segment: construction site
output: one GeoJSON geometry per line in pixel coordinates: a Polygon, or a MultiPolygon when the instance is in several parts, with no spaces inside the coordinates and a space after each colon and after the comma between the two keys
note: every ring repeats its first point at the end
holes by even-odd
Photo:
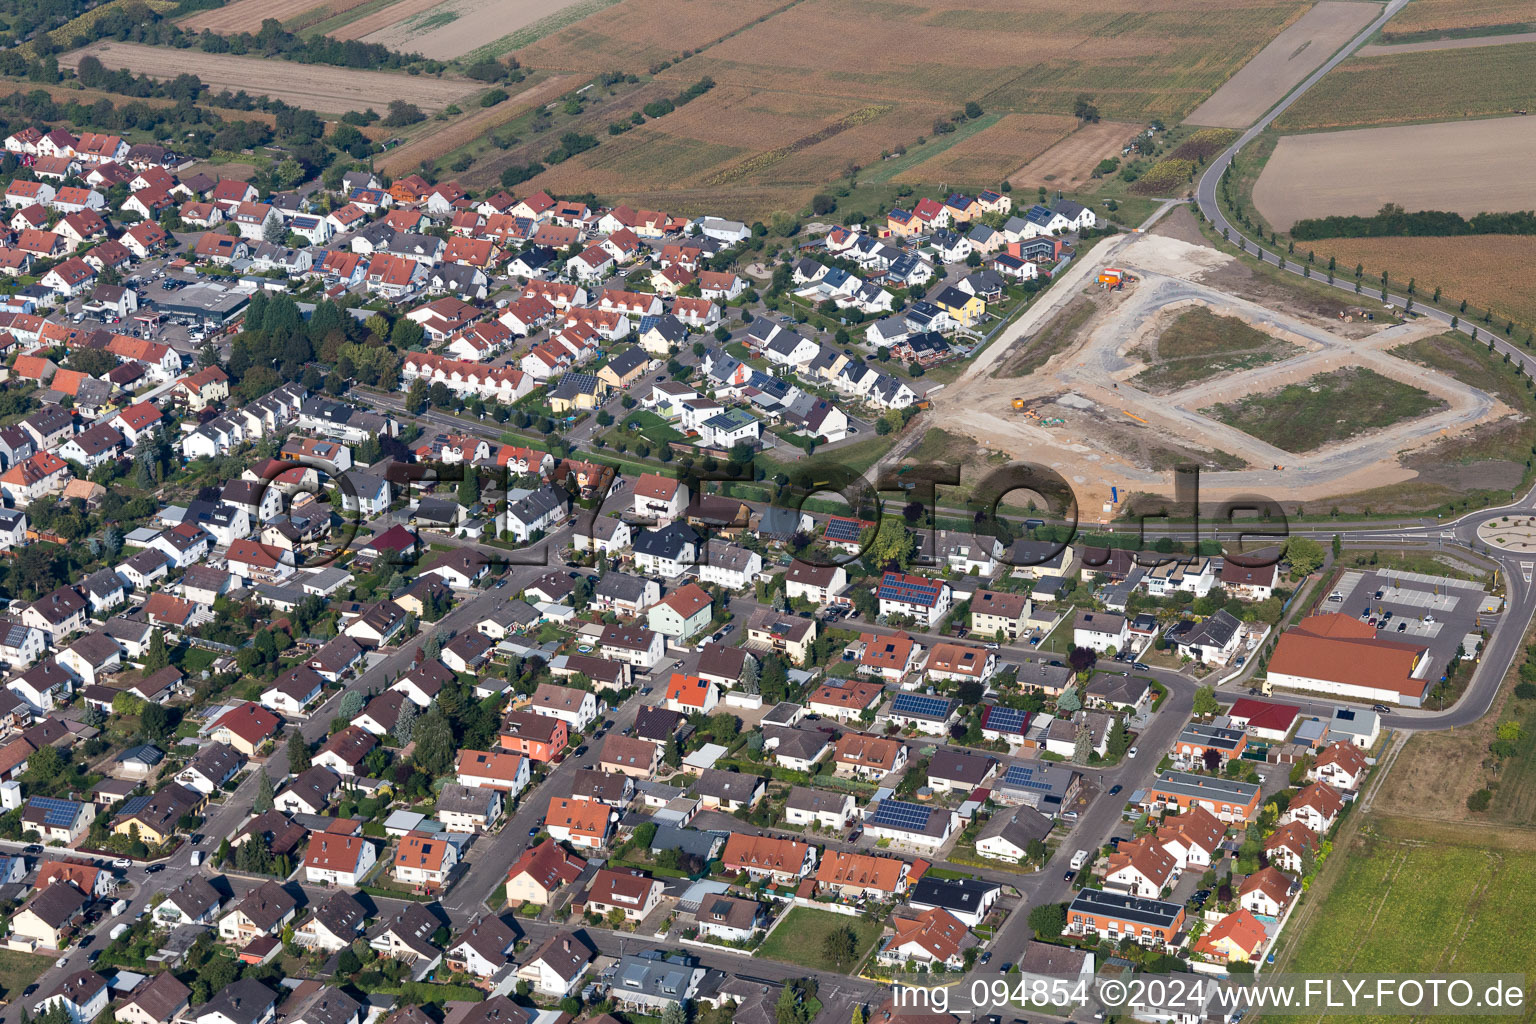
{"type": "Polygon", "coordinates": [[[967,435],[991,452],[1052,467],[1073,485],[1084,519],[1110,517],[1127,494],[1171,495],[1174,466],[1200,464],[1203,499],[1258,494],[1292,505],[1387,486],[1416,476],[1402,459],[1415,450],[1516,413],[1496,398],[1444,374],[1393,355],[1391,350],[1439,332],[1433,324],[1412,319],[1400,323],[1384,310],[1322,299],[1314,291],[1248,287],[1245,269],[1177,222],[1174,228],[1103,239],[1064,272],[1047,295],[980,356],[959,381],[933,395],[937,421],[952,433],[967,435]]]}

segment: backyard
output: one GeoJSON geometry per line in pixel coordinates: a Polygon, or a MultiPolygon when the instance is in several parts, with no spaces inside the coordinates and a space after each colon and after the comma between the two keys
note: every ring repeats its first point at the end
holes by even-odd
{"type": "Polygon", "coordinates": [[[840,928],[851,928],[856,936],[854,961],[841,967],[847,971],[863,960],[881,933],[881,926],[858,917],[800,907],[794,907],[759,947],[758,955],[816,969],[826,969],[830,963],[825,952],[828,937],[840,928]]]}

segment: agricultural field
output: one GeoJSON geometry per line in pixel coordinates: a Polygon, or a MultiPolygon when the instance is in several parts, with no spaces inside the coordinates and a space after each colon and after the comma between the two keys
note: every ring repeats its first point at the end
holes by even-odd
{"type": "Polygon", "coordinates": [[[385,29],[398,22],[413,18],[436,5],[442,0],[371,0],[349,11],[317,24],[315,30],[341,40],[361,39],[366,36],[385,29]]]}
{"type": "Polygon", "coordinates": [[[1361,366],[1319,374],[1304,382],[1200,410],[1205,414],[1290,453],[1304,453],[1409,419],[1417,418],[1445,407],[1444,403],[1425,392],[1361,366]]]}
{"type": "Polygon", "coordinates": [[[520,116],[536,105],[553,100],[576,83],[570,76],[554,76],[522,90],[501,103],[489,108],[471,108],[473,112],[465,114],[445,127],[421,134],[376,158],[376,165],[379,171],[390,174],[405,174],[419,167],[423,160],[437,160],[450,153],[481,141],[487,149],[490,145],[487,137],[496,129],[520,116]]]}
{"type": "Polygon", "coordinates": [[[300,27],[339,15],[362,4],[364,0],[265,0],[236,0],[222,7],[195,12],[181,21],[180,26],[187,31],[196,32],[207,30],[222,34],[259,31],[263,20],[270,18],[277,19],[286,26],[300,27]]]}
{"type": "Polygon", "coordinates": [[[1388,271],[1390,280],[1401,283],[1414,279],[1418,294],[1428,296],[1440,287],[1444,299],[1456,304],[1465,299],[1476,310],[1491,309],[1496,316],[1536,327],[1536,293],[1520,275],[1509,275],[1508,267],[1531,265],[1536,259],[1536,237],[1516,235],[1472,235],[1464,236],[1324,239],[1305,243],[1323,264],[1330,255],[1351,272],[1356,264],[1362,264],[1367,274],[1378,277],[1382,270],[1388,271]]]}
{"type": "Polygon", "coordinates": [[[516,55],[526,66],[587,73],[596,73],[619,68],[639,74],[654,64],[677,58],[682,51],[698,50],[783,8],[785,0],[624,0],[595,17],[585,18],[524,45],[516,55]]]}
{"type": "Polygon", "coordinates": [[[1284,132],[1508,115],[1536,106],[1536,43],[1520,43],[1467,49],[1448,49],[1353,58],[1339,65],[1275,120],[1276,127],[1284,132]]]}
{"type": "Polygon", "coordinates": [[[1450,39],[1512,33],[1536,30],[1536,0],[1413,0],[1394,16],[1379,34],[1383,43],[1404,43],[1435,39],[1450,39]]]}
{"type": "MultiPolygon", "coordinates": [[[[1536,877],[1528,870],[1534,841],[1528,832],[1482,827],[1474,832],[1374,814],[1361,821],[1358,832],[1336,847],[1291,925],[1297,932],[1281,941],[1286,951],[1278,970],[1309,973],[1527,972],[1536,967],[1528,921],[1536,911],[1536,877]]],[[[1394,1019],[1361,1015],[1331,1018],[1341,1021],[1394,1019]]],[[[1413,764],[1398,764],[1396,772],[1413,771],[1413,764]]]]}
{"type": "Polygon", "coordinates": [[[1253,187],[1253,202],[1262,216],[1277,230],[1286,231],[1298,220],[1337,214],[1371,215],[1389,201],[1411,210],[1447,210],[1471,216],[1481,212],[1501,212],[1536,208],[1536,177],[1528,172],[1536,153],[1536,121],[1524,117],[1350,130],[1281,137],[1253,187]]]}
{"type": "MultiPolygon", "coordinates": [[[[1030,114],[1007,114],[955,144],[913,165],[894,177],[895,181],[926,182],[993,188],[1027,164],[1070,136],[1079,123],[1068,115],[1030,114]]],[[[929,141],[930,147],[943,142],[943,136],[929,141]]]]}
{"type": "Polygon", "coordinates": [[[183,73],[195,74],[213,90],[260,92],[291,104],[330,114],[385,108],[394,99],[408,100],[429,114],[484,88],[478,83],[462,78],[438,78],[359,70],[330,66],[281,62],[281,74],[274,74],[274,61],[253,57],[215,54],[103,40],[59,57],[60,66],[73,67],[87,54],[96,55],[108,69],[126,68],[159,80],[170,80],[183,73]]]}
{"type": "Polygon", "coordinates": [[[1279,35],[1189,116],[1189,123],[1241,129],[1251,124],[1379,14],[1379,5],[1339,0],[1323,0],[1279,35]]]}
{"type": "Polygon", "coordinates": [[[1125,122],[1102,121],[1080,126],[1069,136],[1026,164],[1008,178],[1012,185],[1022,187],[1054,186],[1059,188],[1087,184],[1098,163],[1107,158],[1118,158],[1123,147],[1138,134],[1140,126],[1125,122]]]}
{"type": "MultiPolygon", "coordinates": [[[[527,68],[549,71],[655,73],[655,83],[677,92],[708,76],[717,86],[682,110],[617,139],[599,135],[599,148],[533,181],[537,188],[575,181],[585,167],[643,167],[654,204],[684,209],[714,202],[728,194],[741,216],[801,207],[815,190],[858,166],[871,180],[994,186],[1011,172],[1018,181],[1082,183],[1100,160],[1119,151],[1146,118],[1178,119],[1205,97],[1304,11],[1283,0],[1238,0],[1214,12],[1199,0],[1176,0],[1152,14],[1128,0],[1086,10],[1054,0],[984,0],[964,6],[879,0],[765,0],[726,5],[722,0],[622,0],[518,48],[514,55],[527,68]],[[1106,121],[1074,130],[1073,103],[1087,92],[1106,121]],[[984,119],[961,120],[952,134],[933,130],[971,102],[981,105],[984,119]],[[700,154],[691,161],[676,154],[680,140],[692,140],[700,154]],[[925,39],[923,61],[905,57],[914,38],[925,39]],[[646,148],[656,147],[655,165],[646,169],[646,148]]],[[[465,180],[493,176],[477,165],[465,180]]],[[[616,196],[594,180],[581,186],[616,196]]]]}
{"type": "Polygon", "coordinates": [[[1252,327],[1237,317],[1216,314],[1205,306],[1194,306],[1173,318],[1148,349],[1134,353],[1149,364],[1149,368],[1131,379],[1136,386],[1157,394],[1169,393],[1206,379],[1245,370],[1300,354],[1303,349],[1252,327]]]}
{"type": "Polygon", "coordinates": [[[496,0],[440,0],[435,5],[419,10],[412,4],[413,12],[362,38],[364,42],[381,44],[395,50],[419,53],[429,58],[449,60],[470,55],[495,55],[496,41],[514,35],[528,27],[557,16],[571,4],[573,0],[529,0],[513,5],[496,0]]]}

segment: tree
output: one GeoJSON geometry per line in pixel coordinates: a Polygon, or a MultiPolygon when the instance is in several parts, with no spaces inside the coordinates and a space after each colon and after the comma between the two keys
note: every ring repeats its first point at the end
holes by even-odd
{"type": "Polygon", "coordinates": [[[162,631],[157,629],[153,631],[144,659],[144,666],[146,673],[152,673],[164,668],[169,664],[169,656],[162,631]]]}
{"type": "Polygon", "coordinates": [[[273,784],[270,776],[263,766],[258,771],[258,788],[252,808],[259,814],[273,809],[275,797],[273,784]]]}
{"type": "Polygon", "coordinates": [[[851,965],[857,953],[857,936],[849,925],[841,925],[827,934],[823,941],[822,951],[827,960],[840,968],[851,965]]]}
{"type": "Polygon", "coordinates": [[[337,958],[336,967],[338,974],[349,977],[359,972],[362,968],[361,960],[349,947],[339,953],[337,958]]]}
{"type": "Polygon", "coordinates": [[[1286,543],[1285,554],[1291,565],[1291,573],[1293,577],[1302,577],[1310,574],[1323,564],[1324,556],[1323,548],[1318,542],[1304,537],[1292,537],[1286,543]]]}
{"type": "Polygon", "coordinates": [[[775,1024],[809,1024],[809,1017],[808,1012],[794,987],[787,984],[782,990],[775,1007],[775,1024]]]}
{"type": "Polygon", "coordinates": [[[409,699],[405,699],[402,703],[393,729],[393,733],[397,741],[403,745],[411,742],[417,717],[417,711],[415,703],[409,699]]]}
{"type": "Polygon", "coordinates": [[[435,708],[422,718],[415,730],[415,763],[432,776],[442,775],[452,764],[456,751],[452,728],[444,715],[435,708]]]}
{"type": "Polygon", "coordinates": [[[338,706],[338,717],[349,723],[361,714],[364,707],[364,700],[362,694],[356,691],[349,690],[342,697],[338,706]]]}
{"type": "Polygon", "coordinates": [[[1220,712],[1220,706],[1216,699],[1214,687],[1207,684],[1196,689],[1193,699],[1192,714],[1198,717],[1210,717],[1220,712]]]}
{"type": "Polygon", "coordinates": [[[1084,724],[1078,730],[1074,742],[1074,748],[1072,758],[1073,764],[1086,765],[1089,761],[1093,752],[1093,743],[1091,730],[1084,724]]]}
{"type": "Polygon", "coordinates": [[[1332,541],[1332,550],[1333,556],[1336,560],[1342,556],[1343,548],[1343,543],[1340,535],[1334,534],[1332,541]]]}
{"type": "Polygon", "coordinates": [[[1075,672],[1079,673],[1086,672],[1092,669],[1096,663],[1097,654],[1093,649],[1085,647],[1074,647],[1068,656],[1068,662],[1075,672]]]}
{"type": "Polygon", "coordinates": [[[1057,699],[1057,711],[1070,714],[1083,708],[1080,695],[1075,687],[1069,687],[1063,691],[1057,699]]]}
{"type": "Polygon", "coordinates": [[[1067,905],[1060,903],[1040,904],[1031,910],[1028,917],[1028,923],[1036,938],[1047,942],[1059,939],[1067,924],[1067,905]]]}
{"type": "Polygon", "coordinates": [[[299,775],[311,766],[311,753],[308,744],[298,731],[290,734],[287,744],[287,758],[290,774],[299,775]]]}

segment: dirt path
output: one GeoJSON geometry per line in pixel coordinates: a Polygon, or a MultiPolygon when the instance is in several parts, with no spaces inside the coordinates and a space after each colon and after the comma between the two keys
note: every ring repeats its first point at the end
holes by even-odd
{"type": "Polygon", "coordinates": [[[1372,44],[1361,48],[1356,55],[1361,57],[1386,56],[1403,53],[1433,50],[1468,48],[1532,42],[1536,42],[1536,31],[1509,34],[1391,44],[1372,44]]]}

